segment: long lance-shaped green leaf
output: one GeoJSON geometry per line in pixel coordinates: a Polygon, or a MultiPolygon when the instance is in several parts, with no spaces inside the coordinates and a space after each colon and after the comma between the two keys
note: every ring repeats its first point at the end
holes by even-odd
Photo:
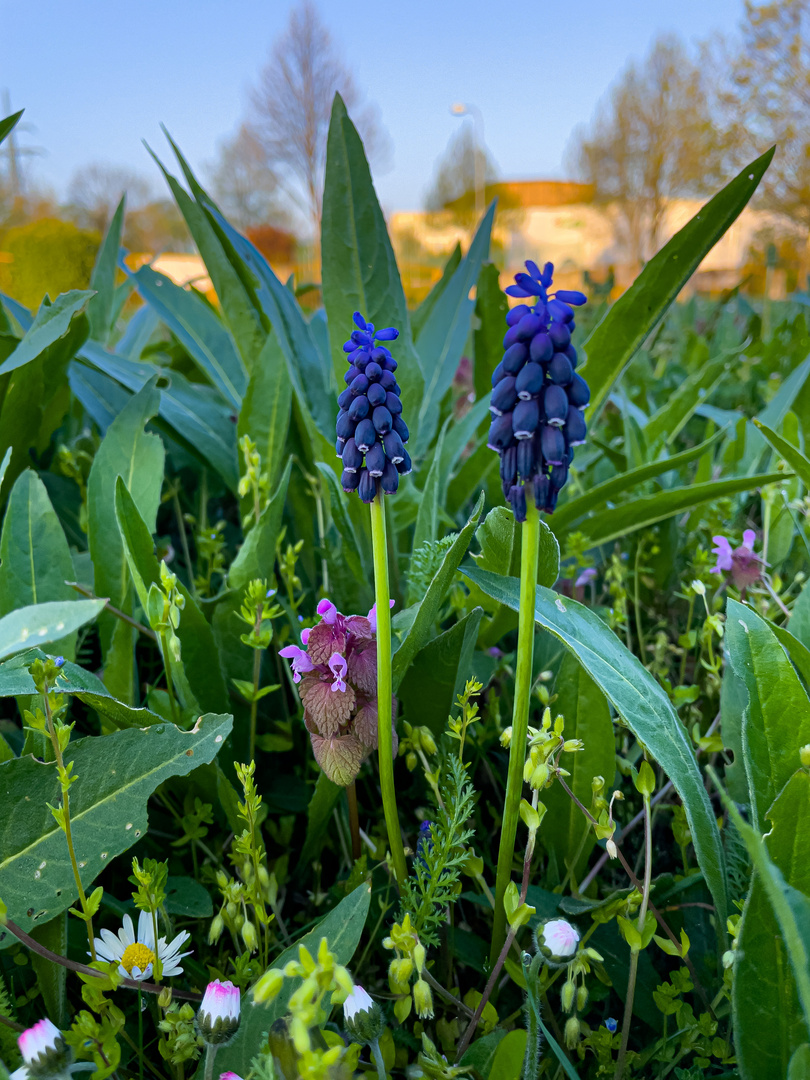
{"type": "Polygon", "coordinates": [[[7,373],[25,365],[39,357],[53,344],[68,333],[72,319],[83,311],[94,294],[88,290],[74,290],[58,296],[54,303],[40,308],[33,322],[23,338],[14,350],[0,366],[0,375],[7,373]]]}
{"type": "Polygon", "coordinates": [[[701,457],[723,435],[721,430],[702,443],[671,457],[664,457],[632,470],[625,471],[589,489],[586,495],[581,496],[568,500],[556,510],[549,521],[552,531],[559,535],[561,531],[575,521],[626,491],[655,477],[680,468],[701,457]]]}
{"type": "Polygon", "coordinates": [[[24,110],[18,112],[0,120],[0,143],[2,143],[19,121],[23,114],[24,110]]]}
{"type": "Polygon", "coordinates": [[[91,338],[106,345],[108,341],[114,320],[116,287],[115,278],[122,235],[126,197],[122,196],[108,228],[96,258],[91,277],[90,285],[96,294],[89,303],[88,312],[91,338]]]}
{"type": "Polygon", "coordinates": [[[665,490],[649,496],[644,496],[617,507],[604,510],[583,521],[579,527],[593,544],[603,544],[705,503],[783,481],[793,475],[789,473],[769,473],[756,476],[740,477],[665,490]]]}
{"type": "Polygon", "coordinates": [[[61,601],[46,602],[19,608],[0,619],[0,659],[32,647],[61,640],[95,618],[104,609],[106,602],[103,598],[91,600],[61,601]]]}
{"type": "MultiPolygon", "coordinates": [[[[580,662],[615,708],[630,729],[666,773],[683,802],[699,863],[716,906],[718,935],[723,939],[728,908],[724,852],[714,812],[706,792],[690,740],[667,695],[653,677],[599,617],[583,605],[538,585],[535,602],[535,621],[555,636],[580,662]]],[[[520,584],[518,579],[505,577],[474,567],[465,567],[461,572],[496,600],[519,611],[520,584]]]]}
{"type": "MultiPolygon", "coordinates": [[[[72,835],[81,879],[85,890],[111,861],[147,834],[147,800],[158,786],[169,777],[186,775],[199,765],[212,762],[232,728],[232,716],[205,715],[189,732],[167,724],[116,732],[101,738],[91,736],[71,742],[64,753],[65,764],[72,764],[75,780],[70,789],[72,835]]],[[[47,806],[60,803],[60,784],[54,763],[43,763],[30,755],[0,764],[0,893],[11,917],[24,930],[45,923],[67,909],[78,896],[65,838],[47,806]]]]}
{"type": "Polygon", "coordinates": [[[646,266],[633,285],[608,311],[583,345],[589,360],[582,370],[591,388],[591,412],[597,412],[608,396],[614,384],[650,332],[654,329],[701,261],[737,218],[754,193],[774,154],[774,147],[748,166],[705,205],[664,247],[646,266]]]}
{"type": "Polygon", "coordinates": [[[755,419],[753,422],[767,441],[776,452],[789,466],[799,478],[808,490],[810,490],[810,460],[801,451],[759,420],[755,419]]]}

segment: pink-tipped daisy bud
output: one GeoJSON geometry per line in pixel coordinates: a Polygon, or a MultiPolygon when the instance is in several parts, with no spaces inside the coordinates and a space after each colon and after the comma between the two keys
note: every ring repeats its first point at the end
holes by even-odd
{"type": "Polygon", "coordinates": [[[217,1046],[227,1044],[235,1035],[240,1025],[240,989],[229,981],[214,980],[208,984],[201,1005],[197,1014],[198,1031],[207,1044],[217,1046]]]}
{"type": "Polygon", "coordinates": [[[66,1045],[60,1030],[47,1018],[43,1018],[18,1036],[18,1044],[28,1076],[41,1080],[64,1075],[72,1061],[72,1053],[66,1045]]]}
{"type": "Polygon", "coordinates": [[[343,1004],[344,1018],[347,1032],[352,1041],[367,1044],[372,1042],[381,1036],[385,1027],[385,1019],[381,1008],[370,996],[362,986],[355,985],[343,1004]]]}
{"type": "Polygon", "coordinates": [[[537,947],[551,965],[559,966],[566,963],[575,955],[580,937],[579,931],[565,919],[552,919],[539,926],[536,933],[537,947]]]}

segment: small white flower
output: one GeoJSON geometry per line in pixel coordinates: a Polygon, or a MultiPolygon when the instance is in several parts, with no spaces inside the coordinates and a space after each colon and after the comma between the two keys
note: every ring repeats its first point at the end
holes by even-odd
{"type": "Polygon", "coordinates": [[[10,1073],[10,1080],[29,1080],[29,1074],[27,1069],[24,1065],[10,1073]]]}
{"type": "Polygon", "coordinates": [[[580,935],[574,926],[564,919],[557,919],[546,922],[542,929],[543,942],[551,951],[553,955],[562,958],[573,956],[576,950],[580,935]]]}
{"type": "Polygon", "coordinates": [[[101,930],[101,937],[94,940],[96,953],[102,960],[118,962],[120,975],[139,981],[146,981],[152,976],[155,960],[160,959],[162,978],[182,974],[181,960],[191,952],[179,953],[181,948],[190,937],[188,932],[180,932],[169,945],[164,937],[159,937],[156,948],[151,913],[142,910],[139,915],[137,935],[134,930],[132,919],[128,914],[124,916],[123,925],[117,936],[107,929],[101,930]]]}
{"type": "Polygon", "coordinates": [[[354,1020],[358,1012],[371,1010],[374,1004],[373,1000],[364,988],[359,985],[354,985],[353,989],[346,999],[343,1004],[344,1016],[347,1021],[354,1020]]]}
{"type": "Polygon", "coordinates": [[[18,1038],[18,1045],[25,1065],[29,1066],[35,1063],[38,1058],[62,1049],[64,1045],[61,1033],[49,1019],[43,1018],[31,1027],[22,1032],[18,1038]]]}

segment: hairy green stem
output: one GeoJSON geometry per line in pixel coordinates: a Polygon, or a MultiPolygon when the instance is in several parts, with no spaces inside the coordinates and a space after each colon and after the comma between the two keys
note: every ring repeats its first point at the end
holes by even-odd
{"type": "Polygon", "coordinates": [[[218,1048],[216,1045],[209,1044],[206,1046],[204,1070],[204,1080],[212,1080],[214,1064],[215,1059],[218,1048]]]}
{"type": "Polygon", "coordinates": [[[495,964],[501,952],[506,935],[506,916],[503,904],[503,899],[510,880],[523,782],[523,773],[527,749],[527,736],[532,678],[536,591],[539,541],[539,515],[531,499],[522,529],[521,574],[518,642],[512,729],[506,789],[497,868],[493,935],[489,962],[495,964]]]}
{"type": "Polygon", "coordinates": [[[400,887],[407,878],[407,868],[398,817],[393,770],[392,701],[391,626],[390,616],[386,528],[383,495],[381,490],[370,505],[377,619],[377,693],[378,715],[378,758],[383,808],[395,875],[400,887]]]}
{"type": "Polygon", "coordinates": [[[379,1045],[379,1041],[376,1037],[368,1044],[374,1061],[379,1080],[386,1080],[386,1072],[383,1057],[379,1045]]]}
{"type": "MultiPolygon", "coordinates": [[[[258,699],[258,694],[260,681],[262,650],[257,647],[254,651],[253,672],[253,698],[251,702],[249,744],[249,761],[255,761],[258,699]]],[[[254,625],[254,633],[256,638],[260,636],[262,619],[263,602],[259,600],[254,625]]]]}

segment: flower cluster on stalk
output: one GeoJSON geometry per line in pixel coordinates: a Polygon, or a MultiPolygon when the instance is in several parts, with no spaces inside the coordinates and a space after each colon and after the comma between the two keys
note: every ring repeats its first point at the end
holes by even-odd
{"type": "MultiPolygon", "coordinates": [[[[279,651],[280,655],[289,660],[304,708],[304,719],[318,764],[333,782],[346,787],[353,782],[363,761],[377,746],[377,681],[376,604],[366,616],[341,614],[330,600],[319,602],[317,610],[322,619],[315,627],[303,630],[301,637],[303,648],[292,644],[279,651]]],[[[397,735],[393,728],[394,754],[397,748],[397,735]]],[[[396,701],[392,698],[392,715],[396,710],[396,701]]]]}
{"type": "Polygon", "coordinates": [[[575,328],[573,307],[587,302],[583,293],[564,289],[551,293],[553,265],[547,262],[542,271],[530,260],[525,263],[528,272],[515,275],[516,284],[505,289],[507,294],[528,301],[512,308],[507,315],[508,330],[504,338],[504,356],[492,375],[491,411],[494,415],[487,442],[500,456],[500,474],[505,498],[511,503],[516,520],[526,519],[527,499],[533,498],[538,510],[553,513],[559,492],[566,482],[575,447],[585,442],[586,428],[583,413],[591,398],[586,381],[576,372],[577,354],[571,340],[575,328]]]}
{"type": "Polygon", "coordinates": [[[408,441],[409,431],[402,417],[401,391],[394,374],[398,365],[386,345],[380,343],[395,340],[400,332],[394,328],[377,329],[358,312],[353,317],[356,328],[344,346],[349,365],[344,377],[347,387],[338,397],[339,413],[336,424],[336,449],[343,465],[341,480],[344,492],[356,491],[363,502],[372,503],[380,487],[385,494],[394,494],[397,490],[400,476],[411,472],[411,460],[404,444],[408,441]]]}

